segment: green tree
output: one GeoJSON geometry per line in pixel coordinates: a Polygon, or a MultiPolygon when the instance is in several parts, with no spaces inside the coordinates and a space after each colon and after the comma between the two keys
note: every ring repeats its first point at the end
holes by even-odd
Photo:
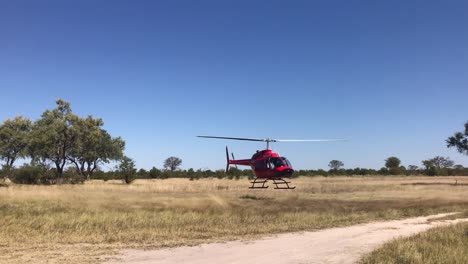
{"type": "Polygon", "coordinates": [[[30,147],[30,154],[32,159],[32,163],[45,163],[50,161],[55,165],[56,171],[56,175],[58,179],[58,183],[61,183],[64,168],[67,161],[67,157],[70,153],[75,143],[77,135],[75,130],[72,125],[74,120],[77,118],[73,113],[69,103],[60,99],[56,101],[57,107],[52,110],[47,110],[42,114],[41,118],[34,123],[31,134],[30,147]]]}
{"type": "Polygon", "coordinates": [[[388,175],[389,173],[389,169],[385,167],[382,167],[379,171],[378,169],[378,173],[382,175],[388,175]]]}
{"type": "Polygon", "coordinates": [[[464,155],[468,155],[468,122],[466,122],[464,126],[466,131],[462,132],[456,132],[454,136],[450,137],[446,140],[447,146],[449,148],[453,147],[457,148],[458,152],[459,152],[464,155]]]}
{"type": "Polygon", "coordinates": [[[345,165],[344,164],[342,161],[337,160],[333,160],[329,162],[328,166],[329,166],[331,170],[337,171],[338,170],[345,165]]]}
{"type": "Polygon", "coordinates": [[[402,173],[400,166],[401,162],[399,158],[395,157],[390,157],[385,160],[385,166],[388,170],[389,174],[394,175],[398,175],[402,173]]]}
{"type": "Polygon", "coordinates": [[[389,169],[396,168],[398,168],[400,166],[401,162],[399,158],[395,157],[390,157],[385,160],[385,167],[389,169]]]}
{"type": "Polygon", "coordinates": [[[187,171],[187,177],[191,180],[198,179],[198,176],[200,175],[197,174],[193,168],[189,168],[187,171]]]}
{"type": "Polygon", "coordinates": [[[434,158],[422,161],[422,164],[428,169],[432,167],[439,169],[447,169],[453,167],[454,163],[455,162],[448,157],[445,158],[440,156],[439,156],[434,157],[434,158]]]}
{"type": "Polygon", "coordinates": [[[436,156],[436,157],[427,160],[423,160],[422,163],[425,166],[426,174],[430,176],[439,175],[448,175],[449,173],[449,168],[453,167],[454,163],[454,161],[450,160],[449,156],[445,158],[440,156],[436,156]]]}
{"type": "Polygon", "coordinates": [[[155,167],[152,167],[149,172],[149,177],[154,179],[162,177],[161,176],[161,171],[155,167]]]}
{"type": "Polygon", "coordinates": [[[137,178],[141,179],[145,179],[149,178],[149,172],[142,168],[140,168],[137,173],[137,178]]]}
{"type": "Polygon", "coordinates": [[[418,166],[414,165],[409,165],[407,168],[407,175],[415,175],[419,174],[419,170],[418,166]]]}
{"type": "Polygon", "coordinates": [[[79,174],[89,180],[93,173],[101,163],[108,163],[122,158],[125,142],[119,137],[113,139],[108,132],[101,127],[105,124],[101,118],[94,119],[91,115],[86,118],[82,118],[75,116],[71,123],[76,136],[71,149],[68,153],[67,158],[72,164],[74,164],[79,174]]]}
{"type": "Polygon", "coordinates": [[[5,164],[3,164],[3,168],[7,171],[13,167],[15,161],[19,158],[24,158],[27,154],[27,149],[29,142],[30,135],[32,124],[31,120],[27,118],[23,118],[22,116],[18,116],[13,119],[6,119],[0,127],[0,159],[5,161],[5,164]]]}
{"type": "Polygon", "coordinates": [[[180,158],[171,156],[172,157],[167,158],[164,163],[164,168],[173,172],[178,169],[178,167],[182,164],[182,160],[180,158]]]}
{"type": "Polygon", "coordinates": [[[118,166],[118,172],[121,176],[123,181],[127,184],[131,183],[135,180],[136,176],[136,172],[135,163],[132,159],[126,156],[124,156],[121,160],[119,165],[118,166]]]}

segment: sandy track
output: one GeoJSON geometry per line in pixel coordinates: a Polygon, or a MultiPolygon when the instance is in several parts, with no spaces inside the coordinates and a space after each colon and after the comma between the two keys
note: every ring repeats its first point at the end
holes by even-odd
{"type": "Polygon", "coordinates": [[[267,264],[286,263],[296,264],[303,263],[355,263],[362,255],[371,251],[380,245],[394,238],[415,234],[436,226],[446,225],[468,220],[464,219],[428,222],[428,219],[446,216],[448,214],[440,214],[427,217],[421,217],[392,221],[371,223],[339,228],[326,229],[319,231],[282,234],[253,241],[236,241],[221,243],[203,244],[199,246],[156,250],[124,250],[120,258],[109,263],[156,263],[160,264],[173,263],[179,264],[184,263],[198,264],[215,263],[263,263],[267,264]]]}

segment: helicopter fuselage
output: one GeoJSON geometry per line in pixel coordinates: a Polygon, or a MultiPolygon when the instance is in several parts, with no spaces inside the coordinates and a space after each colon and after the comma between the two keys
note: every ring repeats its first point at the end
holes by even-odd
{"type": "Polygon", "coordinates": [[[253,155],[251,159],[233,160],[228,160],[228,164],[250,166],[255,174],[257,178],[271,179],[278,178],[291,177],[294,171],[290,163],[287,158],[281,156],[277,153],[269,149],[265,149],[267,150],[258,151],[253,155]]]}

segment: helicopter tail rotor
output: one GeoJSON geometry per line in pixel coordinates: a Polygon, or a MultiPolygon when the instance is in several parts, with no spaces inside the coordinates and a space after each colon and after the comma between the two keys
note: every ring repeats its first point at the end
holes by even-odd
{"type": "MultiPolygon", "coordinates": [[[[232,159],[235,160],[235,158],[233,152],[231,152],[232,159]]],[[[236,169],[238,168],[236,164],[233,165],[237,168],[236,169]]]]}
{"type": "Polygon", "coordinates": [[[226,168],[226,175],[228,172],[230,167],[230,163],[229,156],[228,148],[226,145],[226,157],[227,161],[226,168]]]}

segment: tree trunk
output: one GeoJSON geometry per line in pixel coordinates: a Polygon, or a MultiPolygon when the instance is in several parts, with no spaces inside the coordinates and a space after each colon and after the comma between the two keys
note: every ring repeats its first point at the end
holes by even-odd
{"type": "Polygon", "coordinates": [[[78,162],[77,163],[75,159],[70,159],[69,157],[69,159],[75,166],[78,174],[81,175],[83,174],[81,172],[80,169],[78,162]]]}
{"type": "Polygon", "coordinates": [[[62,184],[63,182],[63,169],[66,163],[66,160],[64,159],[59,160],[55,161],[55,163],[57,171],[57,182],[58,184],[62,184]]]}
{"type": "Polygon", "coordinates": [[[87,175],[86,173],[87,180],[90,180],[90,178],[93,174],[95,170],[97,167],[97,161],[95,160],[93,161],[89,161],[85,162],[87,163],[87,175]]]}
{"type": "Polygon", "coordinates": [[[85,177],[85,161],[81,161],[80,166],[80,172],[83,177],[85,177]]]}
{"type": "Polygon", "coordinates": [[[90,180],[91,172],[91,163],[89,162],[87,162],[87,175],[86,173],[87,180],[90,180]]]}
{"type": "Polygon", "coordinates": [[[8,168],[6,169],[10,170],[12,168],[15,161],[15,158],[8,158],[7,163],[8,168]]]}

